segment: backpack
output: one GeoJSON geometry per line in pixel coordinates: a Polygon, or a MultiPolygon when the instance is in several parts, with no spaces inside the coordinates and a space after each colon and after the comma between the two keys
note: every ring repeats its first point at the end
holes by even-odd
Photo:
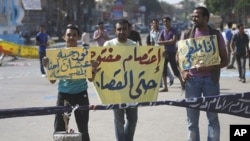
{"type": "MultiPolygon", "coordinates": [[[[211,70],[211,77],[215,84],[219,83],[220,73],[220,69],[213,69],[215,70],[211,70]]],[[[195,26],[194,28],[184,31],[184,39],[193,38],[194,38],[195,26]]],[[[218,43],[219,45],[219,37],[220,31],[217,30],[212,28],[209,26],[208,26],[210,31],[210,35],[216,35],[217,37],[218,43]]],[[[220,46],[219,48],[219,55],[220,53],[220,46]]]]}

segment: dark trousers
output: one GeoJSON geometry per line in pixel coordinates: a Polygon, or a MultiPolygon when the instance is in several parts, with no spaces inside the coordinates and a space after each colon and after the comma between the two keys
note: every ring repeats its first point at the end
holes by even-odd
{"type": "Polygon", "coordinates": [[[39,52],[39,55],[40,67],[41,74],[45,74],[45,70],[43,65],[42,60],[46,55],[46,52],[39,52]]]}
{"type": "Polygon", "coordinates": [[[171,67],[173,71],[175,76],[178,77],[180,76],[180,73],[177,66],[176,57],[176,53],[172,52],[166,52],[166,56],[164,64],[163,75],[164,76],[166,77],[167,75],[168,62],[169,62],[171,67]]]}
{"type": "Polygon", "coordinates": [[[239,78],[245,80],[246,66],[246,61],[247,57],[246,59],[246,53],[242,52],[244,53],[240,53],[236,54],[236,58],[239,75],[239,78]]]}
{"type": "MultiPolygon", "coordinates": [[[[64,106],[64,100],[66,100],[73,106],[77,105],[78,104],[79,106],[84,105],[89,105],[89,102],[87,90],[77,94],[69,94],[58,92],[57,106],[64,106]]],[[[89,112],[89,110],[75,110],[74,115],[75,113],[75,118],[78,129],[81,134],[82,132],[82,141],[90,141],[88,130],[89,112]]],[[[64,113],[57,113],[55,117],[54,128],[55,132],[60,131],[65,131],[65,125],[62,114],[64,113]]],[[[70,124],[69,126],[71,126],[70,124]]]]}

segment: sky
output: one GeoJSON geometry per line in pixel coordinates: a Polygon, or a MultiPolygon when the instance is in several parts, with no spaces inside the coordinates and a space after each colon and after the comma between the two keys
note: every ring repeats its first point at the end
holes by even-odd
{"type": "Polygon", "coordinates": [[[158,0],[160,1],[164,1],[169,3],[170,4],[176,4],[184,0],[158,0]]]}

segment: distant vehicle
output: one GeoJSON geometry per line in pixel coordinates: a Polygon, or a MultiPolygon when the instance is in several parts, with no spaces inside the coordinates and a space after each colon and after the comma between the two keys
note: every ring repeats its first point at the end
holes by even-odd
{"type": "Polygon", "coordinates": [[[150,32],[148,27],[147,26],[143,26],[139,28],[139,32],[142,33],[149,33],[150,32]]]}

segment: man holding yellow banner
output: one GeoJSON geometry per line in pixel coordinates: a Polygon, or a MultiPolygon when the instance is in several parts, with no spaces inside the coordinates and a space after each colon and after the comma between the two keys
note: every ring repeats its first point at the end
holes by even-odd
{"type": "MultiPolygon", "coordinates": [[[[114,109],[114,113],[115,131],[117,141],[133,141],[134,134],[137,122],[137,108],[127,108],[125,109],[114,109]],[[124,114],[128,115],[127,116],[127,121],[128,119],[125,129],[124,126],[124,114]]],[[[116,23],[115,28],[115,33],[117,37],[104,43],[104,46],[136,46],[136,43],[128,38],[129,32],[129,22],[125,20],[120,20],[116,23]]]]}
{"type": "MultiPolygon", "coordinates": [[[[226,48],[224,40],[220,32],[208,26],[209,16],[210,15],[208,9],[204,7],[197,7],[193,12],[192,16],[192,20],[194,24],[193,29],[186,31],[183,36],[181,41],[178,42],[178,51],[177,55],[179,66],[181,70],[183,78],[185,82],[185,98],[191,98],[213,96],[219,95],[220,93],[219,81],[220,75],[220,69],[228,65],[226,48]]],[[[188,141],[200,141],[199,126],[199,110],[187,108],[188,134],[188,141]]],[[[217,113],[207,112],[208,123],[208,141],[220,141],[220,128],[219,121],[217,113]]]]}
{"type": "MultiPolygon", "coordinates": [[[[80,32],[78,27],[70,24],[66,28],[65,33],[63,37],[66,42],[66,48],[62,49],[58,49],[59,51],[56,56],[53,54],[55,49],[49,49],[46,51],[48,56],[44,58],[43,61],[44,66],[46,66],[48,71],[48,78],[51,83],[55,83],[57,78],[58,80],[59,78],[58,87],[57,106],[64,106],[66,100],[71,106],[76,106],[89,105],[88,90],[88,84],[87,80],[92,81],[95,75],[95,68],[89,58],[85,56],[90,56],[88,51],[84,52],[80,52],[78,49],[82,50],[85,48],[80,47],[79,49],[77,46],[77,42],[80,38],[80,32]],[[91,69],[89,73],[87,67],[91,69]],[[67,76],[66,72],[70,73],[67,76]],[[73,50],[67,50],[71,48],[73,50]]],[[[88,130],[89,110],[82,110],[76,109],[75,113],[75,118],[79,132],[80,132],[82,137],[82,141],[90,141],[88,130]]],[[[62,115],[64,113],[57,113],[55,117],[54,130],[55,134],[61,131],[65,131],[68,132],[67,127],[67,120],[65,121],[62,115]]]]}

